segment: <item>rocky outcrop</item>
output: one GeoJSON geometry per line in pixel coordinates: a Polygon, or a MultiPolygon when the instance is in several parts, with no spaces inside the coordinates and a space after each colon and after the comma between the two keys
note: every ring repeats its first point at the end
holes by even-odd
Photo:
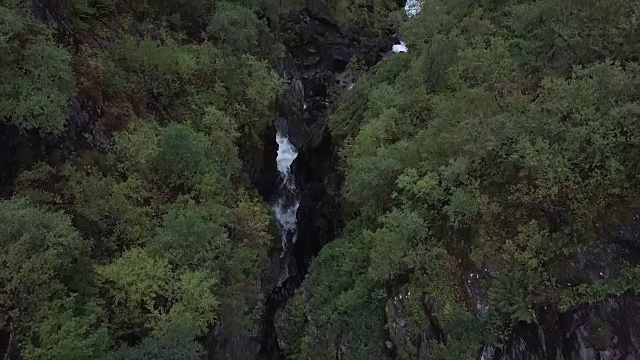
{"type": "MultiPolygon", "coordinates": [[[[514,327],[512,335],[501,350],[489,346],[483,349],[480,358],[484,360],[518,360],[522,359],[539,360],[547,359],[562,360],[595,360],[640,359],[640,296],[631,292],[617,296],[612,296],[597,304],[578,306],[566,312],[562,312],[553,306],[540,306],[536,309],[537,323],[531,324],[521,323],[514,327]]],[[[578,248],[572,260],[567,262],[566,268],[557,272],[560,276],[558,281],[569,286],[610,282],[620,274],[624,264],[637,265],[640,260],[640,222],[638,216],[633,216],[629,222],[617,219],[600,225],[600,245],[578,248]]]]}
{"type": "MultiPolygon", "coordinates": [[[[507,339],[499,346],[489,344],[482,347],[479,343],[477,360],[621,360],[640,359],[640,295],[628,292],[618,296],[613,295],[593,304],[575,305],[567,311],[562,311],[554,299],[538,304],[535,308],[535,321],[531,323],[519,322],[509,330],[507,339]]],[[[625,265],[637,266],[640,259],[640,217],[632,216],[627,220],[616,219],[600,224],[599,245],[583,246],[573,250],[573,256],[564,263],[563,268],[556,271],[558,275],[557,282],[569,287],[585,284],[608,283],[619,277],[625,265]]],[[[395,354],[419,353],[426,354],[435,343],[447,343],[448,336],[439,325],[439,311],[437,305],[424,299],[423,312],[430,326],[421,328],[411,327],[406,308],[407,291],[401,287],[399,292],[393,295],[386,310],[388,332],[391,339],[388,345],[395,354]]],[[[476,305],[473,310],[480,319],[486,319],[489,310],[485,287],[488,275],[477,268],[467,272],[465,276],[466,294],[472,304],[476,305]]],[[[391,356],[396,360],[407,356],[391,356]]]]}
{"type": "Polygon", "coordinates": [[[243,334],[236,334],[225,327],[221,323],[217,323],[211,330],[207,341],[208,355],[208,360],[237,359],[257,359],[260,348],[260,344],[259,339],[243,334]]]}
{"type": "Polygon", "coordinates": [[[631,295],[610,298],[600,305],[583,307],[564,313],[559,313],[551,310],[538,312],[539,324],[519,324],[513,330],[513,334],[502,349],[497,349],[490,347],[484,348],[480,357],[484,360],[544,360],[548,359],[561,360],[591,360],[636,359],[640,358],[640,303],[640,297],[631,295]]]}
{"type": "Polygon", "coordinates": [[[29,148],[28,139],[26,135],[21,133],[17,127],[10,124],[6,124],[0,123],[0,199],[9,197],[12,192],[13,181],[20,167],[18,159],[20,154],[26,153],[29,148]]]}
{"type": "Polygon", "coordinates": [[[290,55],[277,66],[278,71],[287,79],[289,85],[280,102],[279,112],[288,120],[294,145],[303,151],[318,146],[324,135],[330,108],[338,97],[355,79],[347,66],[352,60],[357,59],[367,67],[371,66],[381,60],[383,54],[392,44],[391,38],[371,38],[363,37],[356,33],[343,33],[341,29],[325,19],[316,17],[310,10],[290,15],[290,21],[285,24],[282,31],[286,34],[286,45],[290,55]]]}

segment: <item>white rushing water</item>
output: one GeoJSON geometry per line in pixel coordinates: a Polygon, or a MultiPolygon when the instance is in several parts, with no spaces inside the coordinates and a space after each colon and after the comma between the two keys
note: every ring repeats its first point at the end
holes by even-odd
{"type": "Polygon", "coordinates": [[[279,132],[276,135],[276,140],[278,147],[276,162],[281,181],[274,206],[275,215],[280,227],[282,235],[281,243],[282,247],[281,257],[284,256],[286,250],[289,245],[296,241],[297,225],[297,212],[299,205],[299,201],[297,198],[297,191],[293,174],[291,172],[291,167],[298,154],[297,150],[286,135],[279,132]]]}
{"type": "Polygon", "coordinates": [[[402,41],[401,40],[400,44],[396,44],[392,46],[392,52],[397,53],[403,52],[407,52],[408,50],[405,43],[402,41]]]}
{"type": "Polygon", "coordinates": [[[289,178],[290,174],[291,166],[298,154],[294,146],[290,143],[289,138],[285,136],[278,132],[276,135],[276,141],[278,145],[277,155],[276,160],[278,171],[285,181],[289,178]]]}
{"type": "Polygon", "coordinates": [[[407,0],[407,1],[404,8],[406,14],[409,18],[413,18],[419,14],[421,10],[422,4],[420,0],[407,0]]]}
{"type": "MultiPolygon", "coordinates": [[[[416,16],[420,13],[422,6],[421,0],[407,0],[404,8],[405,12],[409,19],[410,19],[416,16]]],[[[409,51],[404,41],[400,41],[400,44],[396,44],[392,46],[392,53],[405,53],[409,51]]]]}

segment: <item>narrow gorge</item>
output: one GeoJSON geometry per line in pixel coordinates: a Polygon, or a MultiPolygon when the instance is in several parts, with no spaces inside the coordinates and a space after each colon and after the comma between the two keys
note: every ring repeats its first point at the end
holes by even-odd
{"type": "Polygon", "coordinates": [[[266,299],[260,359],[284,359],[282,319],[284,308],[302,282],[313,259],[324,245],[338,237],[342,227],[342,214],[339,203],[341,179],[337,145],[332,140],[327,125],[328,118],[339,97],[353,87],[357,74],[346,67],[352,60],[359,59],[364,61],[366,67],[371,67],[383,58],[392,44],[390,35],[378,38],[369,38],[365,35],[356,33],[346,34],[340,27],[328,20],[321,11],[314,12],[308,8],[300,12],[291,14],[284,30],[293,41],[287,44],[287,53],[276,67],[280,75],[286,79],[288,85],[278,100],[279,117],[275,123],[275,142],[278,146],[265,152],[265,161],[276,161],[278,174],[274,193],[267,196],[274,209],[282,236],[277,258],[272,255],[272,264],[277,262],[278,282],[267,286],[273,288],[268,293],[266,299]]]}

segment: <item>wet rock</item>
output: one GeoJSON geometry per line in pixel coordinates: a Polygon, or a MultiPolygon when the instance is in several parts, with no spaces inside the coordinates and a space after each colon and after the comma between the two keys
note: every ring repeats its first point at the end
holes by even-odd
{"type": "Polygon", "coordinates": [[[0,123],[0,199],[5,198],[10,196],[12,192],[13,181],[21,165],[21,161],[18,161],[20,155],[27,153],[30,147],[28,138],[26,134],[20,132],[16,126],[9,124],[0,123]]]}
{"type": "MultiPolygon", "coordinates": [[[[263,198],[268,199],[272,198],[273,193],[277,187],[278,179],[278,173],[274,155],[277,151],[277,143],[274,141],[263,141],[263,148],[261,154],[258,154],[261,158],[254,160],[260,166],[255,171],[256,176],[255,177],[254,183],[259,193],[263,198]]],[[[276,133],[276,128],[275,125],[266,128],[262,138],[269,139],[275,139],[276,133]]]]}
{"type": "Polygon", "coordinates": [[[307,58],[306,58],[303,63],[304,66],[309,67],[317,65],[320,61],[321,60],[319,56],[311,56],[307,58]]]}
{"type": "Polygon", "coordinates": [[[598,245],[582,246],[576,249],[574,258],[564,265],[571,268],[563,271],[557,273],[560,275],[559,281],[564,284],[594,283],[600,281],[609,281],[617,276],[626,259],[633,255],[630,249],[618,244],[606,243],[598,245]]]}
{"type": "Polygon", "coordinates": [[[300,117],[303,111],[305,94],[304,87],[299,77],[295,76],[290,80],[288,85],[284,91],[279,96],[277,100],[278,112],[281,117],[287,119],[295,119],[300,117]]]}
{"type": "Polygon", "coordinates": [[[219,323],[214,326],[209,335],[208,348],[210,349],[208,357],[208,360],[237,360],[258,359],[260,344],[257,339],[246,335],[242,335],[234,334],[219,323]]]}
{"type": "Polygon", "coordinates": [[[353,51],[349,49],[345,48],[341,48],[336,50],[333,54],[332,64],[332,68],[336,71],[340,72],[343,71],[350,61],[353,56],[353,51]]]}
{"type": "Polygon", "coordinates": [[[323,81],[315,81],[317,82],[311,84],[309,95],[314,97],[316,96],[323,97],[327,96],[327,84],[323,81]]]}
{"type": "Polygon", "coordinates": [[[274,329],[276,333],[279,348],[283,350],[284,353],[288,353],[287,352],[289,341],[287,334],[286,324],[288,323],[289,318],[289,314],[287,313],[285,308],[280,308],[275,312],[274,321],[274,325],[275,323],[274,329]]]}
{"type": "Polygon", "coordinates": [[[67,124],[67,136],[75,139],[84,141],[89,148],[100,151],[106,151],[109,145],[110,139],[109,133],[105,128],[100,118],[101,114],[101,109],[87,99],[81,96],[74,98],[71,102],[71,112],[69,120],[67,124]]]}
{"type": "Polygon", "coordinates": [[[485,276],[484,272],[475,269],[466,273],[465,280],[465,286],[470,299],[474,302],[474,311],[479,318],[485,318],[487,315],[489,306],[488,301],[488,296],[483,283],[485,276]]]}
{"type": "Polygon", "coordinates": [[[330,22],[331,20],[330,12],[328,2],[327,0],[306,0],[306,7],[311,15],[315,18],[325,20],[330,22]]]}

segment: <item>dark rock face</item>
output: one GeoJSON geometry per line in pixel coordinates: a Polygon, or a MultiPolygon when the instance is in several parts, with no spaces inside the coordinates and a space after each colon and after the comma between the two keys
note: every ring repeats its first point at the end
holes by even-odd
{"type": "Polygon", "coordinates": [[[275,126],[269,126],[265,131],[263,135],[263,147],[259,161],[260,167],[256,172],[254,180],[254,184],[263,198],[268,199],[272,197],[273,193],[277,187],[278,175],[277,166],[275,160],[278,146],[274,140],[276,136],[276,130],[275,126]]]}
{"type": "Polygon", "coordinates": [[[0,198],[10,197],[13,191],[13,182],[19,171],[27,169],[37,161],[44,161],[53,165],[61,165],[66,161],[77,156],[79,149],[89,149],[102,151],[106,150],[110,140],[108,133],[104,128],[99,120],[99,110],[92,102],[81,96],[77,96],[71,100],[69,117],[66,123],[64,131],[57,137],[43,136],[35,130],[22,131],[13,125],[0,122],[0,198]]]}
{"type": "Polygon", "coordinates": [[[329,110],[341,92],[349,85],[343,80],[349,77],[345,71],[348,63],[355,58],[361,59],[369,67],[382,60],[382,55],[392,44],[391,38],[387,39],[366,38],[362,34],[344,33],[336,26],[312,10],[308,10],[292,15],[282,31],[289,34],[290,43],[286,43],[290,57],[282,61],[277,67],[280,72],[289,82],[289,87],[282,96],[279,109],[281,116],[285,117],[289,123],[291,141],[303,152],[317,147],[324,136],[329,110]]]}
{"type": "MultiPolygon", "coordinates": [[[[620,296],[612,296],[599,305],[581,306],[564,313],[551,306],[536,309],[539,324],[519,324],[513,330],[513,335],[502,350],[496,350],[488,347],[483,350],[484,360],[548,359],[561,360],[587,360],[640,359],[640,295],[627,293],[620,296]]],[[[594,283],[611,280],[618,276],[624,264],[637,265],[639,260],[640,222],[636,215],[629,221],[615,220],[599,225],[601,245],[580,248],[576,250],[574,258],[566,270],[558,273],[563,276],[558,280],[571,285],[582,283],[594,283]]]]}
{"type": "Polygon", "coordinates": [[[226,330],[222,324],[217,323],[210,332],[207,344],[209,351],[208,359],[256,359],[261,345],[257,339],[243,335],[238,335],[233,333],[227,329],[226,330]]]}
{"type": "MultiPolygon", "coordinates": [[[[512,334],[503,349],[495,349],[490,346],[483,349],[479,358],[485,360],[518,360],[522,359],[539,360],[597,360],[640,359],[640,295],[628,294],[610,297],[600,304],[588,306],[580,306],[567,312],[561,312],[551,304],[536,309],[538,324],[529,324],[521,323],[514,327],[512,334]]],[[[639,260],[640,222],[636,215],[630,221],[614,220],[600,226],[600,242],[598,246],[581,247],[576,250],[573,259],[567,263],[567,268],[559,272],[558,281],[567,285],[588,284],[611,280],[618,276],[624,264],[637,265],[639,260]]]]}
{"type": "Polygon", "coordinates": [[[626,295],[608,299],[605,303],[595,306],[585,307],[565,313],[558,313],[554,311],[545,311],[539,312],[540,324],[520,324],[514,328],[513,335],[502,350],[498,350],[488,347],[483,350],[484,360],[518,360],[522,359],[539,360],[553,359],[557,360],[636,359],[640,358],[640,296],[626,295]]]}
{"type": "Polygon", "coordinates": [[[29,148],[28,139],[25,134],[21,134],[17,127],[7,124],[0,124],[0,199],[10,197],[12,190],[13,180],[19,169],[20,164],[18,160],[19,155],[27,153],[29,148]]]}
{"type": "MultiPolygon", "coordinates": [[[[511,330],[510,335],[502,347],[487,345],[478,349],[477,360],[623,360],[640,359],[640,294],[627,293],[619,296],[610,296],[599,304],[577,306],[565,312],[561,311],[555,301],[550,301],[535,307],[536,323],[518,323],[511,330]]],[[[565,286],[573,286],[611,281],[619,276],[625,264],[637,266],[640,259],[640,216],[628,216],[625,220],[616,218],[598,226],[599,234],[598,245],[583,246],[573,250],[573,256],[554,273],[558,274],[557,281],[565,286]]],[[[424,355],[436,343],[447,343],[447,337],[438,320],[440,312],[438,304],[423,298],[423,310],[429,321],[430,327],[414,328],[410,324],[404,302],[410,294],[401,286],[398,291],[386,296],[394,301],[387,311],[388,332],[393,340],[386,345],[398,354],[405,349],[415,349],[424,355]]],[[[486,318],[489,307],[486,290],[482,284],[488,275],[481,269],[469,269],[465,274],[466,294],[474,305],[476,316],[486,318]]],[[[400,358],[393,354],[388,358],[395,359],[400,358]]]]}

